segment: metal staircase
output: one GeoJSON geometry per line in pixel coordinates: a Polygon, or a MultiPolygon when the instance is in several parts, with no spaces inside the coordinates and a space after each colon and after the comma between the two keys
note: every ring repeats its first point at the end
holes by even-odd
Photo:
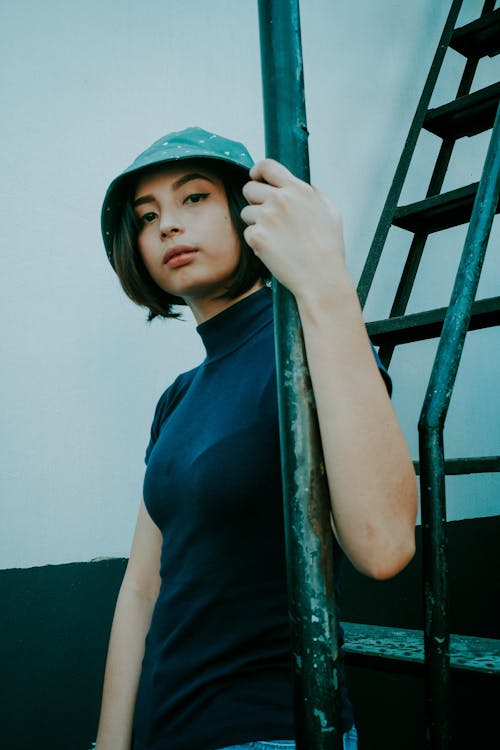
{"type": "Polygon", "coordinates": [[[451,748],[449,706],[450,663],[456,669],[480,671],[492,675],[500,675],[500,641],[449,635],[445,479],[446,474],[465,474],[500,471],[500,456],[444,459],[443,436],[444,425],[467,331],[500,325],[500,296],[474,301],[494,215],[499,209],[500,175],[500,81],[470,94],[479,59],[487,55],[491,57],[500,52],[500,9],[495,9],[495,0],[486,0],[480,18],[460,28],[455,28],[463,0],[454,0],[403,150],[358,287],[361,304],[365,305],[391,225],[402,228],[414,234],[388,319],[371,322],[367,326],[372,341],[380,347],[379,354],[384,364],[389,367],[395,347],[401,344],[439,337],[439,343],[419,423],[420,460],[415,463],[421,486],[425,628],[423,633],[364,625],[346,624],[346,651],[360,658],[425,662],[427,706],[427,747],[436,750],[451,748]],[[429,234],[465,223],[469,226],[449,306],[407,315],[406,309],[429,234]],[[456,141],[490,129],[492,134],[480,182],[442,193],[442,187],[456,141]],[[419,201],[405,206],[398,203],[418,138],[422,128],[441,138],[441,146],[425,197],[419,201]],[[442,106],[430,110],[429,105],[448,47],[465,56],[466,61],[456,98],[442,106]]]}
{"type": "MultiPolygon", "coordinates": [[[[493,217],[498,208],[500,181],[500,83],[469,93],[480,58],[500,52],[500,10],[495,10],[494,0],[486,0],[480,19],[461,28],[455,28],[462,0],[453,1],[357,290],[364,307],[391,226],[403,227],[414,235],[388,319],[367,324],[370,337],[380,348],[381,359],[388,367],[396,345],[441,336],[420,421],[420,461],[415,462],[422,488],[423,552],[426,632],[344,623],[347,658],[370,664],[397,660],[401,664],[426,664],[428,705],[427,745],[434,750],[450,749],[448,695],[450,666],[491,676],[500,674],[500,641],[451,635],[448,628],[445,475],[500,471],[500,456],[444,460],[443,428],[467,330],[500,325],[500,297],[474,301],[493,217]],[[468,221],[469,228],[449,307],[407,315],[406,310],[428,235],[468,221]],[[480,183],[441,193],[456,140],[492,128],[493,132],[480,183]],[[407,206],[397,205],[417,141],[423,127],[443,140],[426,194],[422,200],[407,206]],[[446,53],[450,47],[467,58],[456,98],[442,107],[428,108],[446,53]]],[[[321,447],[297,310],[292,297],[276,283],[274,293],[278,380],[293,664],[295,673],[297,747],[301,750],[341,750],[342,740],[339,719],[337,672],[339,655],[335,635],[335,607],[332,580],[331,551],[331,532],[328,521],[328,499],[323,476],[321,447]]],[[[259,0],[260,32],[267,155],[280,160],[302,179],[309,179],[307,139],[298,0],[259,0]]]]}

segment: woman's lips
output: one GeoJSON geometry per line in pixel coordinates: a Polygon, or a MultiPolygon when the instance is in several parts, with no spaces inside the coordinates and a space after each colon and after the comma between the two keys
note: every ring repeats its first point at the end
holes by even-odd
{"type": "Polygon", "coordinates": [[[176,268],[188,264],[193,258],[197,251],[195,248],[188,246],[177,246],[170,249],[165,253],[163,261],[169,268],[176,268]]]}

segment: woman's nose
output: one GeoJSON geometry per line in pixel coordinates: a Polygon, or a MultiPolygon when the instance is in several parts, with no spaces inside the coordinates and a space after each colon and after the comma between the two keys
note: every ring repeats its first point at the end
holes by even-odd
{"type": "Polygon", "coordinates": [[[161,217],[160,222],[160,231],[162,238],[168,238],[175,235],[183,232],[183,228],[181,222],[175,216],[169,215],[170,216],[161,217]]]}

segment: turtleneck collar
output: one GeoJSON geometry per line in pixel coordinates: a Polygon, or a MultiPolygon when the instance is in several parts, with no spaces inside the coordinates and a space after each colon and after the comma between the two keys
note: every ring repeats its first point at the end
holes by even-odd
{"type": "Polygon", "coordinates": [[[222,357],[238,348],[250,338],[259,330],[272,321],[272,292],[267,286],[253,293],[197,326],[197,330],[201,337],[207,352],[207,362],[222,357]]]}

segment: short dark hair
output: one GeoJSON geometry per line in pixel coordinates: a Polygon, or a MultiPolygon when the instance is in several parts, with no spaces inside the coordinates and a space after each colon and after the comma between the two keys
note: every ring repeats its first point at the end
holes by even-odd
{"type": "MultiPolygon", "coordinates": [[[[145,266],[138,248],[139,223],[132,205],[138,178],[150,171],[157,171],[162,166],[157,164],[132,176],[126,189],[126,196],[120,220],[113,241],[113,263],[123,289],[130,299],[139,305],[149,309],[148,320],[152,321],[155,317],[180,318],[180,313],[173,310],[173,306],[186,304],[182,298],[170,294],[162,289],[151,277],[145,266]]],[[[266,281],[270,279],[271,275],[267,268],[256,256],[245,240],[243,233],[246,225],[241,218],[240,213],[246,202],[242,194],[243,185],[249,180],[248,176],[243,170],[216,160],[204,159],[203,162],[221,179],[226,193],[231,220],[240,242],[241,254],[234,278],[223,298],[234,299],[245,293],[259,280],[266,281]]]]}

